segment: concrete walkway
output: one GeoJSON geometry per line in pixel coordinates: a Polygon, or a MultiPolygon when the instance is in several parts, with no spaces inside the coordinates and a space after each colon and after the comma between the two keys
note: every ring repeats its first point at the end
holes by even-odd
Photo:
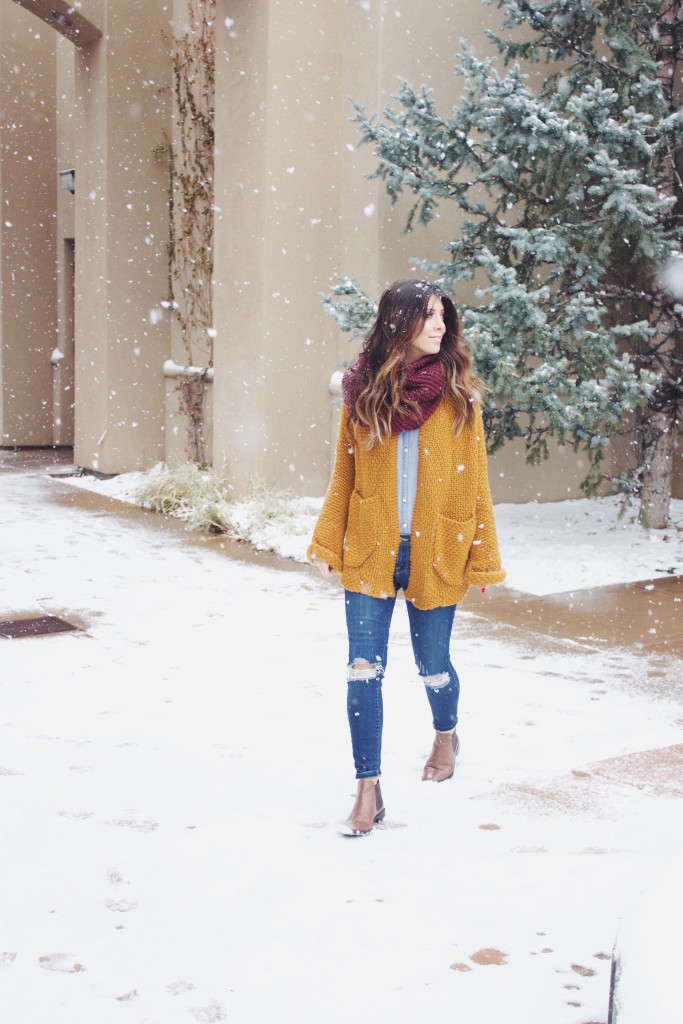
{"type": "MultiPolygon", "coordinates": [[[[474,618],[482,635],[492,630],[509,641],[547,650],[567,645],[583,649],[586,653],[614,648],[648,656],[648,687],[683,699],[683,679],[669,671],[673,660],[683,657],[683,576],[668,576],[631,583],[570,591],[539,597],[496,585],[484,594],[472,587],[460,608],[474,618]]],[[[282,571],[304,574],[317,581],[319,576],[312,567],[265,552],[257,551],[246,544],[219,537],[189,531],[181,521],[144,510],[87,490],[45,488],[45,500],[58,507],[86,509],[97,515],[107,514],[126,521],[139,521],[161,533],[174,535],[191,547],[212,548],[225,557],[282,571]]],[[[35,472],[58,476],[73,470],[71,449],[47,449],[0,450],[0,473],[35,472]]]]}
{"type": "MultiPolygon", "coordinates": [[[[539,597],[521,593],[500,586],[492,588],[484,595],[472,587],[462,607],[470,613],[498,627],[506,626],[526,639],[533,637],[540,642],[557,641],[595,650],[617,647],[649,654],[683,656],[683,576],[668,576],[631,583],[571,591],[539,597]]],[[[229,557],[250,563],[275,567],[281,570],[317,575],[310,567],[266,552],[257,552],[247,545],[221,538],[189,533],[183,523],[170,517],[166,518],[87,491],[75,490],[62,494],[52,493],[49,498],[57,504],[109,512],[120,517],[153,523],[158,530],[183,536],[188,544],[214,548],[229,557]]],[[[71,468],[71,449],[32,449],[17,451],[0,449],[0,473],[32,470],[60,474],[71,468]]]]}
{"type": "MultiPolygon", "coordinates": [[[[643,655],[646,671],[641,679],[634,678],[634,686],[683,703],[683,672],[671,671],[683,654],[683,577],[674,576],[574,591],[536,597],[498,586],[483,593],[472,587],[461,607],[470,616],[470,628],[484,637],[494,632],[502,640],[541,651],[570,647],[582,649],[586,653],[615,649],[643,655]]],[[[318,573],[312,567],[220,537],[189,532],[183,523],[86,490],[45,488],[45,499],[57,507],[87,509],[95,515],[140,522],[162,534],[173,534],[189,547],[209,547],[230,559],[305,575],[318,582],[318,573]]],[[[595,777],[635,786],[655,795],[683,797],[683,745],[679,744],[595,763],[585,774],[586,778],[595,777]]],[[[0,473],[35,472],[58,476],[73,469],[71,449],[33,449],[16,451],[0,449],[0,473]]],[[[565,799],[554,791],[541,790],[523,795],[546,806],[565,799]]],[[[30,609],[17,609],[15,617],[30,613],[30,609]]]]}
{"type": "MultiPolygon", "coordinates": [[[[492,628],[509,641],[551,648],[564,645],[577,646],[588,652],[616,648],[647,656],[647,675],[641,682],[650,692],[679,698],[683,705],[683,675],[671,672],[672,659],[683,657],[683,576],[670,576],[631,583],[571,591],[539,597],[496,586],[484,594],[471,587],[462,608],[478,620],[482,635],[492,628]]],[[[602,761],[588,767],[585,777],[620,782],[646,791],[651,795],[683,797],[683,743],[602,761]]],[[[112,502],[90,492],[78,492],[69,499],[72,504],[94,508],[115,504],[118,514],[158,520],[158,529],[184,533],[187,543],[214,547],[230,558],[306,574],[317,579],[317,571],[300,563],[282,559],[268,552],[257,552],[246,545],[220,538],[191,535],[179,521],[112,502]]],[[[540,789],[534,796],[542,805],[555,802],[558,794],[540,789]]]]}
{"type": "Polygon", "coordinates": [[[533,635],[576,643],[585,648],[602,649],[613,647],[623,647],[650,654],[660,653],[681,656],[683,652],[683,577],[672,576],[633,583],[607,586],[536,597],[496,587],[491,594],[482,595],[474,591],[468,596],[467,607],[476,614],[499,623],[504,623],[533,635]]]}

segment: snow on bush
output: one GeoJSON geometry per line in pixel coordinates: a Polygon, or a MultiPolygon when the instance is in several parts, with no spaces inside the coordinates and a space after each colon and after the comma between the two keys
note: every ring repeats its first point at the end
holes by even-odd
{"type": "MultiPolygon", "coordinates": [[[[618,496],[542,503],[497,504],[496,515],[503,562],[508,574],[506,586],[529,594],[540,595],[683,574],[683,500],[671,501],[672,526],[667,530],[645,530],[637,521],[635,508],[624,512],[618,496]]],[[[231,538],[303,563],[323,498],[294,497],[257,483],[245,501],[231,501],[229,485],[210,471],[187,465],[171,471],[161,465],[148,472],[124,474],[106,481],[90,476],[71,478],[70,483],[182,519],[191,528],[223,533],[231,538]]]]}

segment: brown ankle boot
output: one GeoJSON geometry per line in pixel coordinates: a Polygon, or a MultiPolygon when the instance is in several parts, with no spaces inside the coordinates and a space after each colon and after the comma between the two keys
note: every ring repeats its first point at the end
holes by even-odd
{"type": "Polygon", "coordinates": [[[455,730],[450,733],[436,732],[432,750],[423,770],[422,780],[440,782],[449,779],[454,775],[455,759],[459,751],[460,743],[455,730]]]}
{"type": "Polygon", "coordinates": [[[342,835],[349,836],[360,836],[369,834],[377,823],[381,822],[385,816],[385,810],[382,797],[379,779],[359,779],[355,804],[349,817],[339,825],[339,830],[342,835]]]}

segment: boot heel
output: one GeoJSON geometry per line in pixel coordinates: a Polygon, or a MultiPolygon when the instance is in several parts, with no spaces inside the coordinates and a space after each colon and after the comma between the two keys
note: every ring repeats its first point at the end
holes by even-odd
{"type": "Polygon", "coordinates": [[[386,815],[384,807],[373,819],[373,824],[377,824],[383,821],[386,815]]]}

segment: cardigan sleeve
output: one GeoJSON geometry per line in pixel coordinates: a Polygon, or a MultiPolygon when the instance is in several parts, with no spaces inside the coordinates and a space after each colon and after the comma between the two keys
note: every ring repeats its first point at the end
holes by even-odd
{"type": "Polygon", "coordinates": [[[318,559],[328,564],[338,572],[342,572],[344,538],[346,531],[350,500],[354,488],[355,472],[354,442],[350,431],[348,411],[342,405],[334,468],[322,509],[314,530],[312,541],[307,550],[307,560],[318,559]]]}
{"type": "Polygon", "coordinates": [[[502,582],[507,575],[502,568],[488,477],[486,446],[481,408],[477,405],[475,409],[475,432],[478,451],[478,469],[476,511],[477,523],[466,569],[466,580],[469,585],[483,587],[502,582]]]}

